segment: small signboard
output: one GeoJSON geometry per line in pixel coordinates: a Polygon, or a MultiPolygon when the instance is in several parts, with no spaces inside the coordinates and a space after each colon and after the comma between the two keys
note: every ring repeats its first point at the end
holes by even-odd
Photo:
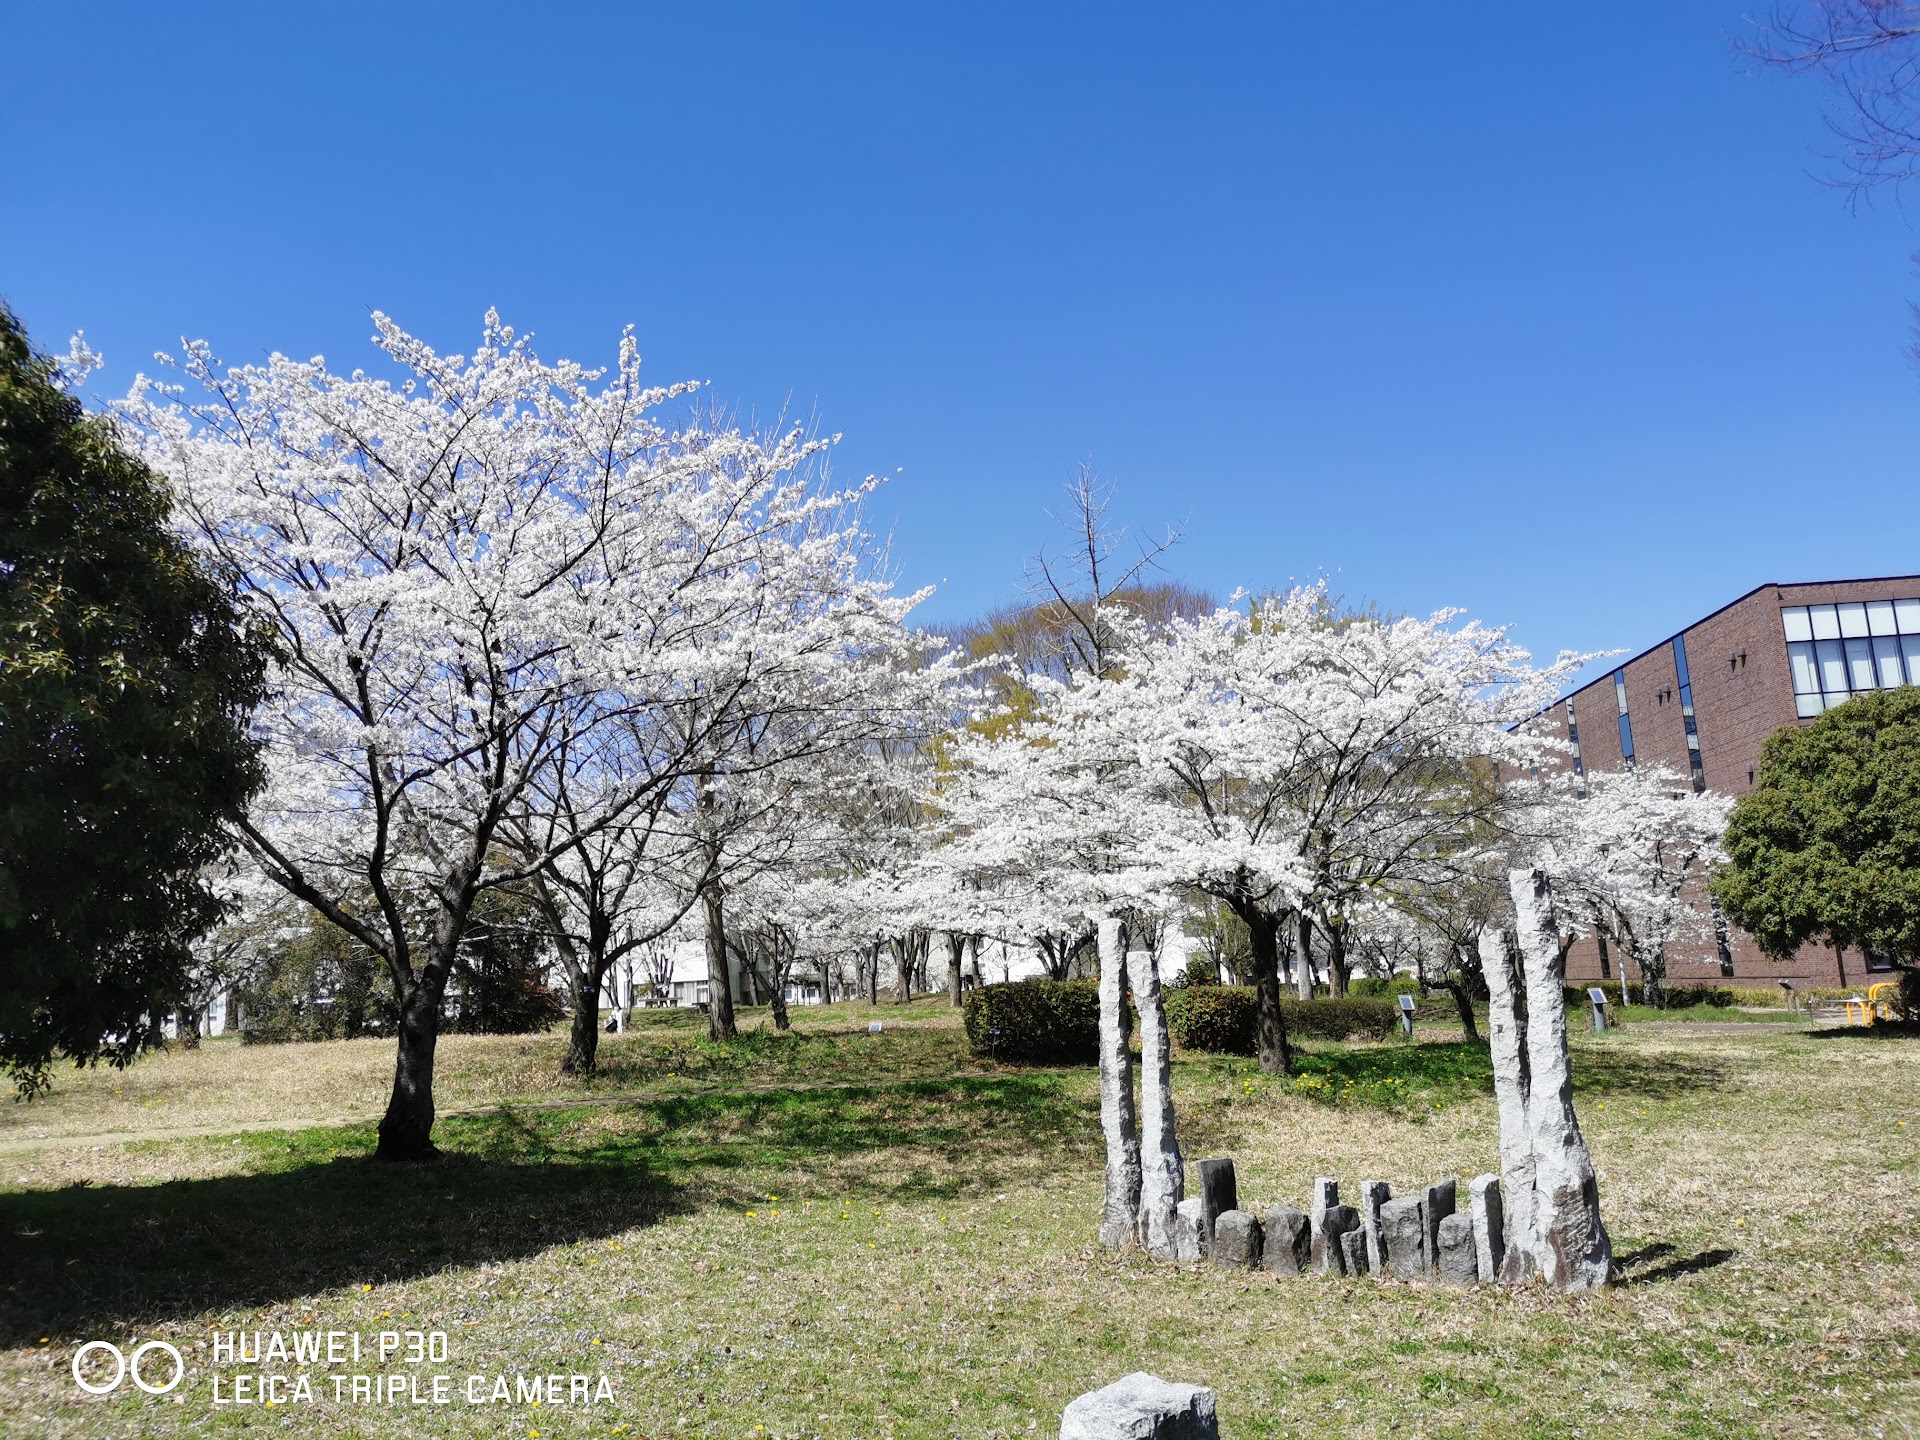
{"type": "Polygon", "coordinates": [[[1414,1031],[1414,1021],[1415,1001],[1412,995],[1403,993],[1399,997],[1399,1005],[1401,1012],[1401,1021],[1403,1032],[1406,1036],[1411,1037],[1414,1031]]]}
{"type": "Polygon", "coordinates": [[[1606,1008],[1609,1002],[1605,990],[1600,987],[1590,987],[1588,993],[1593,1009],[1593,1024],[1595,1033],[1603,1033],[1607,1030],[1606,1008]]]}

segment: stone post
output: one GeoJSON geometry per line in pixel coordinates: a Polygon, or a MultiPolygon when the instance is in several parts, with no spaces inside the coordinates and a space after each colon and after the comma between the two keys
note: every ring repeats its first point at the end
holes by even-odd
{"type": "Polygon", "coordinates": [[[1173,1259],[1176,1253],[1175,1211],[1184,1194],[1183,1164],[1176,1136],[1171,1089],[1170,1046],[1159,975],[1153,953],[1137,949],[1127,955],[1128,975],[1140,1020],[1141,1050],[1139,1238],[1143,1248],[1158,1258],[1173,1259]]]}
{"type": "Polygon", "coordinates": [[[1340,1203],[1337,1178],[1322,1176],[1313,1180],[1308,1210],[1310,1220],[1312,1253],[1316,1268],[1320,1267],[1325,1251],[1325,1216],[1328,1210],[1340,1203]]]}
{"type": "Polygon", "coordinates": [[[1496,1175],[1484,1174],[1470,1181],[1470,1214],[1473,1227],[1479,1280],[1483,1283],[1491,1283],[1499,1277],[1505,1248],[1503,1211],[1500,1181],[1496,1175]]]}
{"type": "Polygon", "coordinates": [[[1561,933],[1554,919],[1551,886],[1544,870],[1510,871],[1510,888],[1518,917],[1517,937],[1524,958],[1528,1061],[1531,1083],[1526,1111],[1534,1166],[1532,1203],[1528,1239],[1535,1269],[1555,1290],[1586,1291],[1606,1284],[1611,1272],[1611,1244],[1600,1215],[1596,1176],[1573,1106],[1564,993],[1565,957],[1571,938],[1561,933]]]}
{"type": "Polygon", "coordinates": [[[1181,1263],[1189,1263],[1200,1260],[1206,1253],[1201,1196],[1182,1198],[1176,1208],[1175,1226],[1174,1261],[1181,1263]]]}
{"type": "Polygon", "coordinates": [[[1276,1274],[1294,1276],[1305,1274],[1311,1263],[1309,1216],[1291,1206],[1274,1206],[1268,1212],[1264,1227],[1264,1260],[1267,1269],[1276,1274]]]}
{"type": "Polygon", "coordinates": [[[1381,1230],[1387,1273],[1400,1280],[1424,1279],[1428,1269],[1423,1200],[1406,1197],[1386,1201],[1381,1210],[1381,1230]]]}
{"type": "Polygon", "coordinates": [[[1334,1276],[1356,1273],[1347,1267],[1343,1242],[1350,1236],[1357,1235],[1360,1228],[1359,1214],[1353,1206],[1337,1204],[1330,1206],[1322,1215],[1322,1229],[1313,1244],[1313,1257],[1315,1268],[1320,1274],[1334,1276]]]}
{"type": "Polygon", "coordinates": [[[1455,1212],[1457,1199],[1457,1182],[1451,1178],[1429,1186],[1423,1192],[1426,1251],[1430,1268],[1436,1263],[1439,1255],[1438,1236],[1440,1223],[1455,1212]]]}
{"type": "Polygon", "coordinates": [[[1200,1192],[1203,1234],[1207,1243],[1211,1244],[1218,1217],[1225,1212],[1238,1209],[1237,1185],[1234,1163],[1230,1158],[1197,1161],[1196,1170],[1200,1192]]]}
{"type": "Polygon", "coordinates": [[[1522,985],[1507,934],[1483,932],[1477,944],[1489,993],[1489,1041],[1498,1120],[1506,1245],[1496,1277],[1504,1284],[1519,1284],[1532,1276],[1531,1230],[1534,1165],[1527,1115],[1531,1086],[1522,985]]]}
{"type": "Polygon", "coordinates": [[[1340,1251],[1344,1273],[1352,1278],[1368,1274],[1371,1269],[1367,1247],[1367,1237],[1362,1229],[1356,1229],[1340,1235],[1340,1251]]]}
{"type": "Polygon", "coordinates": [[[1124,934],[1120,920],[1109,918],[1098,923],[1101,1121],[1106,1150],[1106,1186],[1099,1231],[1101,1244],[1119,1249],[1137,1238],[1142,1175],[1140,1147],[1136,1125],[1132,1069],[1127,1034],[1124,934]]]}
{"type": "Polygon", "coordinates": [[[1452,1213],[1443,1218],[1438,1227],[1433,1273],[1441,1283],[1458,1286],[1472,1286],[1479,1280],[1472,1221],[1468,1214],[1452,1213]]]}
{"type": "Polygon", "coordinates": [[[1252,1214],[1234,1208],[1223,1211],[1215,1219],[1207,1253],[1213,1264],[1226,1268],[1255,1268],[1261,1263],[1264,1233],[1259,1222],[1252,1214]]]}
{"type": "Polygon", "coordinates": [[[1360,1214],[1369,1271],[1377,1275],[1384,1272],[1385,1258],[1380,1232],[1380,1208],[1392,1196],[1387,1183],[1375,1180],[1361,1179],[1357,1208],[1360,1214]]]}

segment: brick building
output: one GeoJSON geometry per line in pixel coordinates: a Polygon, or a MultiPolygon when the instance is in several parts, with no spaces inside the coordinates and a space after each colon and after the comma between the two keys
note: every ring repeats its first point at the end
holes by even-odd
{"type": "MultiPolygon", "coordinates": [[[[1584,771],[1610,771],[1630,762],[1664,763],[1701,787],[1739,798],[1751,789],[1765,738],[1866,690],[1920,683],[1920,575],[1758,587],[1573,693],[1540,720],[1573,745],[1573,763],[1584,771]]],[[[1792,962],[1772,962],[1743,932],[1724,926],[1719,938],[1681,947],[1668,958],[1672,982],[1770,984],[1785,978],[1801,985],[1859,985],[1876,965],[1868,956],[1809,945],[1792,962]]],[[[1590,936],[1569,953],[1570,979],[1615,978],[1620,958],[1590,936]]]]}

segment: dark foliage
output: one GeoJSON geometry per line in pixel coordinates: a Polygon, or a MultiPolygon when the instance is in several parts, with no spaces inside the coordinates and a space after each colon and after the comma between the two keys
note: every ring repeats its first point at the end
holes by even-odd
{"type": "Polygon", "coordinates": [[[454,985],[450,988],[448,1030],[464,1033],[518,1034],[542,1031],[557,1023],[568,1012],[564,999],[548,987],[531,903],[516,895],[496,890],[484,893],[476,902],[454,966],[454,985]]]}
{"type": "Polygon", "coordinates": [[[385,962],[333,924],[315,918],[306,934],[286,945],[261,966],[239,992],[243,1016],[242,1035],[245,1043],[272,1043],[356,1038],[394,1033],[396,1016],[391,977],[385,962]]]}
{"type": "Polygon", "coordinates": [[[189,996],[190,946],[220,915],[202,871],[227,848],[224,826],[240,816],[263,776],[245,721],[263,690],[270,654],[262,634],[244,620],[230,587],[169,531],[170,497],[161,479],[117,446],[110,429],[59,388],[52,363],[34,352],[16,317],[0,306],[0,776],[0,1064],[27,1094],[44,1085],[52,1058],[124,1063],[157,1038],[159,1021],[189,996]]]}
{"type": "Polygon", "coordinates": [[[1806,941],[1818,939],[1888,957],[1902,966],[1920,965],[1920,686],[1858,696],[1801,727],[1781,729],[1764,742],[1756,785],[1735,807],[1725,840],[1730,862],[1714,878],[1713,889],[1729,919],[1754,935],[1764,952],[1779,958],[1791,957],[1806,941]]]}
{"type": "MultiPolygon", "coordinates": [[[[1249,986],[1188,987],[1168,991],[1166,1002],[1169,1030],[1181,1048],[1251,1056],[1255,1051],[1256,989],[1249,986]]],[[[1328,998],[1304,1002],[1283,1000],[1282,1009],[1289,1036],[1340,1041],[1352,1038],[1382,1041],[1394,1033],[1398,1024],[1398,1005],[1377,998],[1328,998]]]]}
{"type": "Polygon", "coordinates": [[[1099,1044],[1099,1002],[1096,982],[1036,979],[982,987],[968,994],[964,1009],[964,1023],[970,1047],[975,1054],[1002,1060],[1055,1064],[1096,1064],[1099,1044]]]}

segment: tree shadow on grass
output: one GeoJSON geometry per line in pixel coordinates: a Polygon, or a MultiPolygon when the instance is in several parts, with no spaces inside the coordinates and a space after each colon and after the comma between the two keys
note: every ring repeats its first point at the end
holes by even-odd
{"type": "Polygon", "coordinates": [[[1802,1032],[1807,1038],[1822,1042],[1863,1042],[1896,1040],[1920,1037],[1920,1023],[1881,1020],[1870,1026],[1837,1025],[1814,1028],[1802,1032]]]}
{"type": "Polygon", "coordinates": [[[371,1127],[257,1134],[181,1147],[231,1164],[237,1148],[246,1172],[144,1185],[89,1185],[0,1194],[0,1345],[34,1344],[41,1335],[97,1334],[106,1325],[179,1319],[209,1311],[256,1308],[342,1287],[394,1282],[530,1256],[552,1247],[609,1236],[712,1205],[751,1198],[769,1170],[792,1181],[831,1166],[836,1185],[907,1202],[950,1197],[988,1179],[993,1160],[1087,1144],[1092,1107],[1057,1076],[1009,1076],[873,1087],[672,1096],[626,1105],[450,1117],[435,1129],[443,1157],[415,1167],[373,1162],[371,1127]],[[866,1152],[885,1152],[885,1163],[869,1173],[843,1163],[866,1152]]]}
{"type": "Polygon", "coordinates": [[[1571,1057],[1576,1093],[1628,1093],[1651,1100],[1678,1098],[1691,1092],[1721,1089],[1731,1080],[1732,1065],[1712,1055],[1678,1054],[1669,1050],[1650,1052],[1595,1044],[1578,1046],[1571,1057]]]}

